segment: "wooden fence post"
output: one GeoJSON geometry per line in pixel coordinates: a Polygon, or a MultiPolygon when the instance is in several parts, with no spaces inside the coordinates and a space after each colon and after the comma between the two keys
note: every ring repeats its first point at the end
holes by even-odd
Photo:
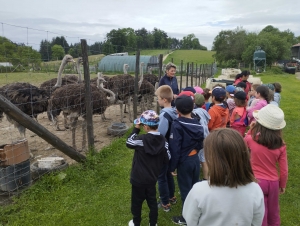
{"type": "Polygon", "coordinates": [[[192,61],[191,68],[191,87],[193,87],[193,76],[194,68],[194,64],[192,61]]]}
{"type": "Polygon", "coordinates": [[[186,74],[186,88],[188,86],[188,82],[189,72],[189,62],[187,63],[186,74]]]}
{"type": "MultiPolygon", "coordinates": [[[[165,72],[162,71],[163,61],[163,54],[160,54],[159,57],[159,72],[158,70],[159,74],[159,83],[161,79],[161,77],[164,75],[161,75],[165,72]]],[[[159,107],[157,100],[156,103],[156,112],[159,113],[160,111],[160,105],[159,107]]]]}
{"type": "Polygon", "coordinates": [[[182,83],[183,69],[183,60],[181,60],[181,65],[180,78],[180,92],[182,88],[182,83]]]}
{"type": "Polygon", "coordinates": [[[91,100],[91,95],[90,78],[89,65],[88,58],[87,43],[85,39],[81,39],[82,58],[83,60],[84,77],[85,85],[85,98],[86,112],[87,132],[88,149],[91,153],[93,155],[95,154],[94,141],[93,119],[93,112],[92,114],[93,108],[93,104],[91,100]]]}
{"type": "Polygon", "coordinates": [[[138,82],[139,78],[138,77],[139,73],[140,61],[140,50],[137,50],[136,53],[136,62],[134,85],[134,90],[133,107],[133,113],[134,119],[137,118],[137,104],[138,88],[138,82]]]}

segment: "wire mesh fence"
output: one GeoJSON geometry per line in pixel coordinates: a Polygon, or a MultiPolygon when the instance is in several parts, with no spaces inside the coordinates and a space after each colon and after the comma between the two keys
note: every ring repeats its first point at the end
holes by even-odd
{"type": "MultiPolygon", "coordinates": [[[[46,131],[52,134],[54,142],[62,142],[76,152],[86,155],[89,139],[93,140],[95,150],[99,150],[110,143],[114,137],[123,135],[132,125],[132,121],[136,115],[147,109],[156,109],[155,92],[155,84],[159,82],[159,78],[164,75],[164,66],[161,57],[158,65],[148,65],[139,58],[134,71],[129,72],[124,69],[129,62],[124,62],[122,71],[111,71],[106,73],[99,71],[98,65],[104,55],[92,57],[88,68],[89,76],[87,81],[84,66],[79,58],[62,59],[58,61],[37,63],[30,54],[26,55],[25,60],[22,54],[10,56],[6,54],[8,50],[4,44],[4,49],[0,49],[3,62],[19,62],[18,67],[1,67],[0,74],[0,85],[1,103],[7,101],[17,107],[20,111],[21,116],[10,117],[9,113],[0,104],[0,132],[2,143],[0,147],[0,203],[4,203],[11,196],[18,193],[27,188],[44,174],[63,169],[76,162],[75,160],[44,138],[44,132],[35,132],[24,125],[29,124],[33,126],[40,125],[39,131],[46,131]],[[93,137],[87,137],[87,128],[88,120],[87,109],[92,111],[93,137]],[[90,102],[87,106],[86,100],[86,86],[90,86],[90,102]],[[45,162],[49,163],[49,167],[45,167],[45,162]]],[[[180,90],[187,86],[202,86],[208,77],[212,77],[216,71],[216,65],[200,64],[189,63],[181,61],[181,65],[177,65],[177,77],[180,90]]],[[[37,44],[31,42],[31,37],[28,28],[23,40],[16,40],[23,43],[29,53],[31,48],[37,48],[37,44]]],[[[47,30],[45,40],[50,40],[49,33],[47,30]]],[[[5,36],[5,29],[2,23],[2,36],[5,36]]],[[[99,54],[104,54],[99,49],[99,54]]]]}

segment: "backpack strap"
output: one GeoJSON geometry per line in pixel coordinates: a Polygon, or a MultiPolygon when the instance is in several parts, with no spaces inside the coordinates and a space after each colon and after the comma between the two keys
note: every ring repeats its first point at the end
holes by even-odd
{"type": "Polygon", "coordinates": [[[171,128],[172,121],[173,123],[173,118],[166,112],[165,111],[163,117],[165,117],[168,121],[168,129],[166,133],[165,137],[169,143],[170,132],[171,128]]]}

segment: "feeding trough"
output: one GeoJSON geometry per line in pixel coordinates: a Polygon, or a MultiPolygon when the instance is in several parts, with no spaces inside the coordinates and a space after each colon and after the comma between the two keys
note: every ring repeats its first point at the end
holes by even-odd
{"type": "Polygon", "coordinates": [[[110,135],[117,136],[121,136],[123,135],[128,131],[129,127],[124,123],[114,123],[109,127],[107,129],[107,134],[110,135]]]}
{"type": "Polygon", "coordinates": [[[31,170],[32,178],[35,179],[47,173],[53,172],[65,169],[68,167],[68,163],[66,162],[65,162],[64,158],[60,157],[46,157],[40,159],[36,162],[31,165],[31,170]]]}

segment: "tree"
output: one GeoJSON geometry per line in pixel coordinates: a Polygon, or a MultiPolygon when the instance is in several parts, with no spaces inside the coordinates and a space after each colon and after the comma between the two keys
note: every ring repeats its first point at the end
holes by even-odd
{"type": "Polygon", "coordinates": [[[63,58],[65,54],[64,50],[62,46],[54,44],[56,45],[52,46],[51,50],[52,52],[52,59],[55,60],[62,60],[62,58],[63,58]]]}
{"type": "Polygon", "coordinates": [[[41,55],[42,62],[43,61],[49,61],[51,58],[51,53],[52,55],[51,48],[51,44],[50,42],[46,40],[42,40],[40,44],[40,47],[39,52],[41,55]]]}
{"type": "Polygon", "coordinates": [[[154,28],[152,32],[152,33],[154,40],[154,48],[158,48],[162,49],[163,48],[167,48],[167,41],[168,37],[167,33],[159,29],[155,28],[154,28]]]}
{"type": "Polygon", "coordinates": [[[69,49],[69,45],[64,36],[60,36],[62,37],[57,37],[53,38],[51,43],[51,47],[55,45],[61,45],[59,46],[63,47],[65,54],[68,53],[69,49]]]}
{"type": "Polygon", "coordinates": [[[118,30],[112,29],[108,34],[107,32],[106,38],[107,36],[107,41],[113,46],[114,52],[124,52],[126,45],[127,47],[128,42],[126,34],[124,31],[124,30],[119,28],[118,30]]]}

